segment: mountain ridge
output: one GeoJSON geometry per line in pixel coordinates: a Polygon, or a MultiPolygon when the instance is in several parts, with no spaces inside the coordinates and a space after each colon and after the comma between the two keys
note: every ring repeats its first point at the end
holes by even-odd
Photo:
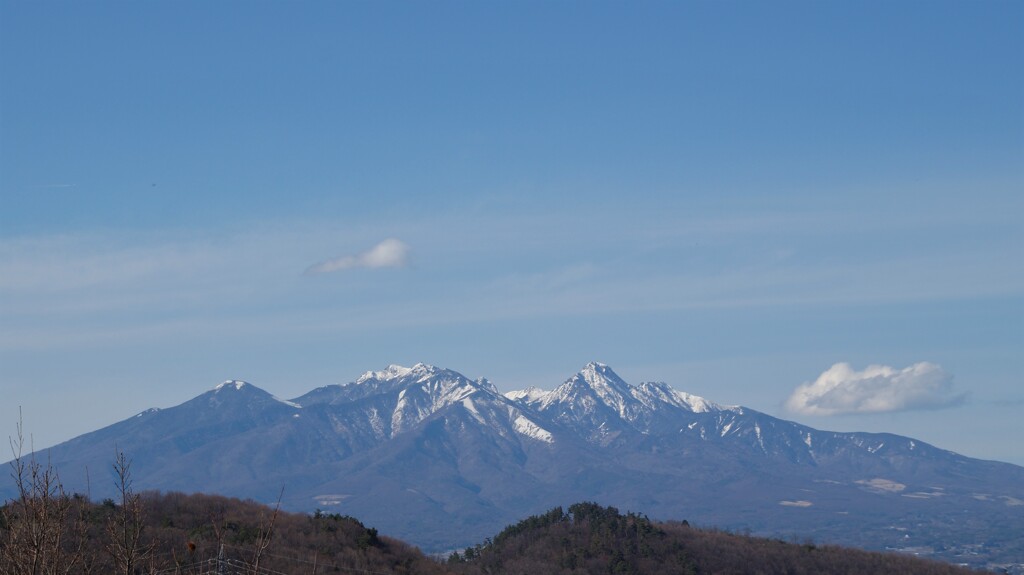
{"type": "Polygon", "coordinates": [[[660,519],[685,519],[773,536],[813,533],[827,541],[877,549],[915,543],[901,536],[911,531],[935,551],[1001,541],[990,525],[1024,529],[1018,502],[1024,506],[1024,467],[972,459],[916,440],[891,434],[822,431],[740,406],[723,406],[660,383],[628,384],[606,365],[594,361],[550,391],[535,389],[502,394],[487,379],[472,380],[453,370],[422,364],[366,372],[348,384],[319,387],[292,399],[280,399],[250,383],[230,380],[175,407],[148,411],[51,448],[47,453],[68,487],[104,495],[107,468],[116,447],[132,455],[137,485],[147,489],[214,492],[272,502],[285,486],[284,506],[301,512],[322,509],[354,515],[431,551],[467,544],[527,514],[584,498],[624,508],[657,510],[660,519]],[[934,536],[920,535],[924,521],[934,536]],[[973,528],[963,517],[978,518],[973,528]]]}

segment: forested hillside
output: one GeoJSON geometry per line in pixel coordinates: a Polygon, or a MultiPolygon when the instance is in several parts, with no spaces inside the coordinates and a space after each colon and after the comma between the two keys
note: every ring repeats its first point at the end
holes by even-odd
{"type": "Polygon", "coordinates": [[[448,563],[457,573],[468,575],[499,573],[506,575],[553,574],[768,574],[907,574],[938,575],[970,572],[952,565],[893,554],[876,553],[831,546],[789,543],[778,540],[750,537],[713,530],[692,528],[686,522],[654,523],[643,516],[631,513],[623,514],[613,507],[603,507],[593,503],[579,503],[569,507],[566,513],[560,506],[544,514],[530,517],[504,530],[490,541],[451,556],[448,563]]]}
{"type": "Polygon", "coordinates": [[[685,523],[655,523],[639,515],[589,503],[579,503],[525,519],[478,545],[451,554],[447,561],[436,561],[401,541],[389,538],[351,517],[319,513],[311,515],[279,512],[258,503],[212,495],[143,493],[123,503],[110,500],[96,503],[79,496],[7,502],[0,513],[0,575],[18,575],[44,573],[95,574],[216,573],[220,565],[227,574],[313,574],[336,573],[497,575],[570,574],[715,574],[730,573],[789,574],[853,573],[942,575],[969,572],[951,565],[904,556],[751,537],[691,527],[685,523]]]}
{"type": "Polygon", "coordinates": [[[335,514],[303,514],[276,512],[273,508],[254,502],[212,495],[172,493],[144,493],[124,504],[107,499],[97,504],[79,496],[11,501],[0,511],[0,575],[33,575],[46,573],[91,574],[217,573],[221,567],[225,573],[296,574],[362,572],[386,574],[439,574],[447,572],[446,568],[403,542],[385,537],[353,518],[335,514]]]}

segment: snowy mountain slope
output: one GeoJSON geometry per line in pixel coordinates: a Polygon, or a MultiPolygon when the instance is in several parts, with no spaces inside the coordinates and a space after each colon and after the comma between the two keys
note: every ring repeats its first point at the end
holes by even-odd
{"type": "Polygon", "coordinates": [[[545,392],[536,388],[508,393],[507,397],[577,431],[593,442],[606,445],[624,433],[650,433],[670,430],[691,414],[728,411],[727,409],[699,397],[677,391],[662,383],[644,383],[637,387],[625,383],[608,365],[592,362],[553,391],[545,392]]]}
{"type": "Polygon", "coordinates": [[[742,407],[722,406],[659,383],[627,384],[606,365],[592,362],[550,392],[534,388],[502,395],[488,380],[472,380],[454,371],[421,364],[367,372],[351,383],[318,388],[292,400],[282,400],[246,382],[229,381],[174,408],[153,410],[54,447],[47,454],[71,492],[89,490],[94,499],[111,495],[110,464],[117,448],[131,455],[137,488],[206,491],[273,501],[284,487],[284,504],[295,510],[323,509],[355,515],[386,532],[436,550],[479,540],[527,514],[585,498],[667,519],[683,519],[776,535],[802,536],[875,548],[921,543],[952,550],[983,540],[1005,546],[994,532],[1024,532],[1024,469],[1007,464],[974,460],[896,435],[820,431],[742,407]],[[909,531],[932,539],[906,541],[909,531]]]}

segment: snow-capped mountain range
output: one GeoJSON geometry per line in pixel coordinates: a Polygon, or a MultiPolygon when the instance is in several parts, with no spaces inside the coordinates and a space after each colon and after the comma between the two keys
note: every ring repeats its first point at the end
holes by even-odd
{"type": "MultiPolygon", "coordinates": [[[[51,448],[47,455],[60,472],[65,488],[99,498],[111,495],[110,466],[117,448],[130,455],[136,488],[212,492],[273,502],[284,487],[283,505],[294,510],[323,510],[353,515],[385,532],[434,551],[474,543],[527,515],[585,499],[647,513],[653,518],[682,520],[778,536],[806,538],[875,548],[920,546],[949,554],[972,544],[1012,552],[1014,538],[999,533],[1024,533],[1024,467],[972,459],[909,438],[888,434],[824,432],[739,406],[724,406],[659,383],[628,384],[602,363],[591,363],[551,391],[532,388],[503,394],[486,379],[472,380],[456,372],[423,364],[366,372],[350,384],[319,387],[299,397],[283,400],[249,383],[231,380],[176,407],[152,410],[51,448]]],[[[10,483],[0,483],[0,496],[11,496],[10,483]]]]}

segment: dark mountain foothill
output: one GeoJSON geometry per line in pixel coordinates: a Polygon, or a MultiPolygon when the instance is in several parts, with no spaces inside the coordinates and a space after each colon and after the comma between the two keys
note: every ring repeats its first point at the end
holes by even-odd
{"type": "Polygon", "coordinates": [[[643,516],[591,503],[579,503],[525,519],[475,545],[442,557],[432,557],[351,517],[318,511],[311,514],[288,513],[259,503],[214,495],[128,491],[117,500],[107,499],[99,503],[80,497],[12,501],[0,507],[0,575],[58,572],[73,575],[140,573],[299,575],[322,573],[359,573],[385,575],[501,575],[570,574],[578,575],[683,573],[850,574],[950,575],[969,571],[948,564],[901,555],[764,539],[690,527],[684,522],[657,523],[643,516]]]}
{"type": "Polygon", "coordinates": [[[972,572],[965,568],[903,555],[744,536],[721,531],[694,528],[684,522],[653,523],[647,517],[591,503],[578,503],[570,506],[566,512],[560,507],[510,526],[484,544],[451,554],[448,566],[461,575],[480,575],[494,573],[525,575],[540,573],[555,575],[623,573],[638,575],[728,573],[800,575],[804,574],[947,575],[972,572]]]}

